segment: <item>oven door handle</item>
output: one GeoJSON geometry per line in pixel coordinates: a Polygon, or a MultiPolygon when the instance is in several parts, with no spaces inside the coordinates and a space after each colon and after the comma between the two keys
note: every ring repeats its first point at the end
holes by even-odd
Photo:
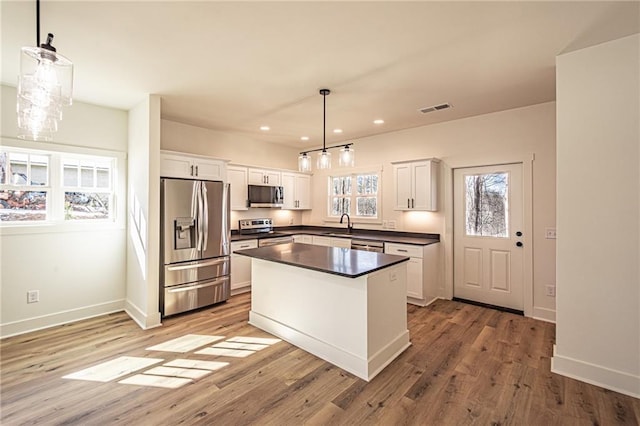
{"type": "Polygon", "coordinates": [[[223,279],[217,280],[210,282],[202,284],[186,286],[174,289],[168,289],[168,293],[173,293],[184,292],[193,290],[203,288],[214,286],[225,282],[228,281],[228,277],[223,279]]]}
{"type": "Polygon", "coordinates": [[[229,259],[216,259],[218,260],[213,260],[196,264],[183,265],[171,266],[167,267],[167,271],[175,271],[191,269],[218,265],[227,261],[229,259]]]}

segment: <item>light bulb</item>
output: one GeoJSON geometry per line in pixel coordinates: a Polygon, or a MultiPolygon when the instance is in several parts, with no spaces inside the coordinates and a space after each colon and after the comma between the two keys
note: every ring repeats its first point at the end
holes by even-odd
{"type": "Polygon", "coordinates": [[[305,152],[298,157],[298,163],[299,171],[304,172],[310,172],[311,170],[311,159],[305,152]]]}
{"type": "Polygon", "coordinates": [[[317,168],[320,169],[330,169],[331,167],[331,153],[330,153],[325,150],[324,150],[318,155],[317,164],[317,168]]]}
{"type": "Polygon", "coordinates": [[[353,167],[355,164],[355,150],[351,148],[348,145],[343,148],[340,151],[339,161],[339,165],[343,167],[353,167]]]}

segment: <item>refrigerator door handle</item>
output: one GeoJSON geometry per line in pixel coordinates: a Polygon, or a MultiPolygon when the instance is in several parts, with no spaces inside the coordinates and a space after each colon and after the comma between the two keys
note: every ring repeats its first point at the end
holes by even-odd
{"type": "Polygon", "coordinates": [[[201,188],[202,182],[196,181],[195,186],[196,184],[196,188],[197,206],[198,206],[197,213],[197,222],[198,224],[197,229],[198,233],[197,240],[197,247],[196,247],[198,251],[202,251],[203,241],[203,207],[202,193],[201,188]]]}
{"type": "Polygon", "coordinates": [[[178,265],[174,266],[168,266],[167,269],[169,271],[177,271],[181,270],[194,269],[198,268],[218,265],[228,261],[228,258],[225,258],[213,260],[205,262],[201,262],[196,264],[178,265]]]}
{"type": "Polygon", "coordinates": [[[206,184],[202,182],[201,185],[201,198],[203,201],[203,214],[202,218],[203,224],[203,233],[202,237],[203,243],[203,251],[207,250],[209,235],[209,216],[208,212],[209,208],[206,184]]]}
{"type": "Polygon", "coordinates": [[[190,291],[196,289],[204,288],[214,286],[223,283],[229,279],[225,278],[223,279],[217,280],[203,284],[186,286],[174,289],[169,289],[168,292],[171,293],[183,292],[190,291]]]}

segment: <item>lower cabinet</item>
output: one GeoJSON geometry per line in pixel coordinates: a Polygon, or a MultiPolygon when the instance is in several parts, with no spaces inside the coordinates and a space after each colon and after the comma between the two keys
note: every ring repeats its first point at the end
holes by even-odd
{"type": "Polygon", "coordinates": [[[385,253],[406,256],[410,257],[407,267],[407,301],[413,304],[424,306],[429,304],[439,297],[441,292],[438,286],[438,262],[440,246],[439,243],[421,246],[393,243],[385,243],[385,253]]]}
{"type": "Polygon", "coordinates": [[[237,250],[256,248],[258,247],[257,240],[236,241],[231,243],[231,270],[230,277],[231,281],[230,286],[232,295],[248,291],[251,289],[251,258],[233,253],[237,250]]]}
{"type": "Polygon", "coordinates": [[[332,247],[349,248],[351,247],[351,239],[345,238],[336,237],[320,236],[312,236],[312,244],[315,245],[332,247]]]}
{"type": "Polygon", "coordinates": [[[293,237],[293,241],[296,243],[313,244],[313,239],[311,235],[294,235],[293,237]]]}

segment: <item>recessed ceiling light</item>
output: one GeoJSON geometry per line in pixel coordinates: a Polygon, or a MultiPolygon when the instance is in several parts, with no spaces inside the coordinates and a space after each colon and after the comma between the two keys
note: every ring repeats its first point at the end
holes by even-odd
{"type": "Polygon", "coordinates": [[[261,125],[260,130],[265,131],[269,131],[270,129],[270,127],[268,126],[262,126],[261,125]]]}
{"type": "Polygon", "coordinates": [[[303,141],[308,141],[309,139],[309,137],[307,136],[302,136],[300,139],[303,141]]]}
{"type": "Polygon", "coordinates": [[[336,128],[338,129],[334,129],[333,132],[336,133],[341,133],[343,132],[342,129],[336,128]]]}
{"type": "Polygon", "coordinates": [[[383,124],[384,122],[385,121],[381,119],[377,119],[373,121],[373,123],[379,125],[379,124],[383,124]]]}

